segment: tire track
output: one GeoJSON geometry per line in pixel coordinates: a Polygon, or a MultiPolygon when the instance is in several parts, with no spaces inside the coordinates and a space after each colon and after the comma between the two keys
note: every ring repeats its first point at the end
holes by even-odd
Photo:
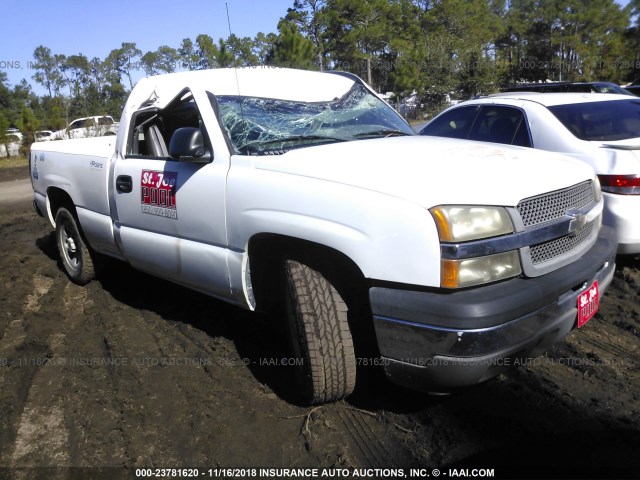
{"type": "Polygon", "coordinates": [[[54,283],[53,279],[39,274],[35,274],[32,279],[32,291],[27,296],[24,301],[20,318],[10,321],[0,342],[0,358],[6,358],[19,349],[24,343],[27,336],[25,319],[29,314],[40,310],[40,299],[48,293],[54,283]]]}
{"type": "Polygon", "coordinates": [[[165,356],[185,356],[206,361],[198,366],[166,367],[177,374],[176,383],[189,403],[183,409],[201,420],[187,426],[189,431],[180,433],[189,439],[183,443],[190,449],[183,458],[194,457],[194,462],[202,464],[254,466],[258,464],[268,466],[311,465],[303,436],[292,419],[303,417],[306,410],[282,401],[266,386],[259,383],[252,370],[261,361],[251,354],[252,358],[242,358],[232,340],[246,342],[247,338],[235,338],[240,330],[242,336],[251,337],[255,334],[234,326],[238,323],[254,322],[256,318],[248,319],[246,313],[203,297],[203,304],[196,308],[189,308],[176,317],[160,309],[158,313],[143,312],[144,317],[159,343],[165,356]],[[202,331],[190,323],[208,325],[213,332],[202,331]],[[222,323],[215,327],[209,325],[213,320],[222,323]],[[178,320],[164,320],[166,315],[178,320]]]}
{"type": "Polygon", "coordinates": [[[341,424],[348,435],[347,442],[348,449],[353,452],[355,458],[351,459],[357,464],[353,467],[378,468],[391,468],[406,465],[405,454],[397,449],[390,450],[381,440],[388,437],[388,433],[383,425],[374,414],[366,411],[361,412],[348,406],[343,402],[336,406],[335,413],[341,424]]]}
{"type": "MultiPolygon", "coordinates": [[[[48,356],[24,359],[37,369],[30,385],[25,405],[20,418],[9,464],[13,467],[58,466],[69,466],[68,432],[64,424],[61,384],[55,380],[55,367],[48,362],[48,356]],[[51,401],[43,404],[41,398],[47,398],[51,401]]],[[[33,292],[27,296],[23,309],[23,314],[26,318],[32,313],[40,311],[42,304],[54,283],[54,279],[37,274],[33,278],[33,292]]],[[[54,359],[60,353],[64,334],[52,334],[45,340],[54,359]]],[[[12,332],[16,337],[13,342],[25,341],[27,334],[24,321],[12,332]]]]}
{"type": "Polygon", "coordinates": [[[233,434],[225,429],[221,432],[207,426],[207,419],[211,418],[221,402],[228,408],[243,412],[238,398],[221,385],[210,371],[216,367],[208,364],[209,354],[174,324],[155,313],[144,309],[139,310],[116,302],[103,290],[102,294],[114,310],[112,315],[100,314],[100,320],[105,356],[113,360],[121,360],[123,365],[108,368],[111,387],[119,413],[119,426],[123,439],[126,462],[130,466],[159,467],[193,465],[212,465],[208,454],[214,454],[222,442],[219,433],[233,434]],[[202,447],[211,445],[210,449],[202,447]]]}
{"type": "Polygon", "coordinates": [[[159,426],[171,420],[157,414],[163,403],[158,394],[158,386],[168,390],[164,393],[172,400],[175,392],[162,383],[162,378],[154,372],[151,362],[147,363],[145,359],[160,358],[161,352],[154,337],[150,334],[142,313],[125,307],[113,316],[106,312],[98,315],[102,339],[102,353],[109,361],[107,369],[114,410],[117,414],[117,427],[121,440],[122,456],[121,461],[130,467],[137,466],[158,466],[160,460],[166,461],[162,466],[169,466],[173,458],[165,443],[166,439],[159,431],[159,426]],[[160,407],[154,409],[154,403],[160,407]]]}
{"type": "MultiPolygon", "coordinates": [[[[639,359],[635,342],[625,340],[619,336],[612,336],[607,328],[579,330],[579,334],[583,349],[587,345],[592,347],[597,351],[603,352],[612,355],[611,360],[616,359],[627,359],[634,360],[637,364],[639,359]]],[[[632,335],[630,340],[633,340],[632,335]]]]}
{"type": "MultiPolygon", "coordinates": [[[[53,283],[40,273],[36,273],[30,276],[13,275],[5,278],[4,285],[7,289],[2,297],[4,322],[2,324],[2,333],[0,341],[0,402],[3,406],[0,416],[0,443],[6,446],[0,450],[0,466],[11,466],[13,447],[17,437],[20,423],[30,392],[33,381],[40,367],[30,360],[35,358],[44,359],[51,355],[50,348],[31,326],[33,319],[43,317],[38,312],[42,300],[46,300],[46,293],[53,283]],[[6,292],[11,292],[10,298],[6,292]]],[[[3,256],[0,271],[10,271],[18,261],[27,265],[29,257],[21,257],[14,253],[13,255],[3,256]]]]}
{"type": "Polygon", "coordinates": [[[255,465],[251,452],[271,450],[272,458],[278,458],[288,439],[283,438],[269,446],[259,441],[265,436],[256,434],[256,427],[260,431],[268,418],[275,422],[277,409],[275,398],[260,394],[257,384],[231,343],[225,339],[218,339],[215,343],[217,348],[214,352],[206,343],[211,340],[206,334],[178,321],[168,321],[146,310],[143,315],[164,359],[186,359],[186,365],[171,365],[163,367],[162,384],[173,387],[171,412],[166,413],[173,419],[165,429],[167,437],[171,440],[178,458],[187,459],[193,464],[255,465]],[[236,442],[228,442],[231,437],[241,438],[246,450],[238,451],[236,442]],[[236,389],[230,389],[229,385],[235,385],[236,389]]]}
{"type": "Polygon", "coordinates": [[[65,332],[64,355],[59,362],[58,376],[64,385],[67,395],[65,405],[66,425],[70,433],[69,446],[71,461],[74,466],[88,467],[98,464],[104,466],[119,466],[123,464],[123,442],[119,427],[117,410],[113,400],[113,391],[109,382],[109,366],[106,361],[99,324],[99,310],[96,306],[96,294],[99,299],[99,292],[92,287],[83,287],[67,282],[61,302],[64,316],[59,328],[65,332]]]}
{"type": "Polygon", "coordinates": [[[40,304],[39,302],[40,298],[47,294],[53,285],[54,283],[54,279],[50,277],[46,277],[37,273],[33,278],[33,282],[34,286],[33,291],[27,298],[23,311],[25,315],[31,312],[38,312],[40,309],[40,304]]]}

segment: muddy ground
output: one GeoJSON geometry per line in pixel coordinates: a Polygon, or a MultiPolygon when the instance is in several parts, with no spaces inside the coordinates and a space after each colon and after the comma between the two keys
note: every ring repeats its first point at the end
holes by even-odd
{"type": "MultiPolygon", "coordinates": [[[[638,478],[640,452],[640,258],[619,257],[617,273],[596,317],[548,354],[484,384],[453,395],[436,397],[404,390],[375,377],[352,398],[337,404],[308,408],[299,404],[290,380],[290,367],[279,365],[287,349],[270,324],[279,319],[252,314],[135,271],[123,264],[112,264],[98,280],[83,288],[70,283],[61,270],[50,225],[32,211],[29,200],[21,199],[0,204],[0,447],[0,478],[135,478],[135,468],[203,468],[242,467],[365,469],[423,467],[425,476],[437,467],[445,479],[461,472],[450,468],[491,468],[497,478],[638,478]],[[64,467],[92,467],[86,470],[64,467]]],[[[0,182],[28,178],[27,168],[0,170],[0,182]]],[[[366,470],[372,478],[385,476],[384,471],[366,470]]]]}

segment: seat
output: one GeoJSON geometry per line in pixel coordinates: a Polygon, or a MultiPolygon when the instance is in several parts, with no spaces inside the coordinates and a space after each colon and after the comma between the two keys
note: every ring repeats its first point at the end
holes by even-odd
{"type": "Polygon", "coordinates": [[[145,129],[145,140],[147,151],[150,156],[166,158],[169,154],[164,140],[157,125],[152,125],[145,129]]]}

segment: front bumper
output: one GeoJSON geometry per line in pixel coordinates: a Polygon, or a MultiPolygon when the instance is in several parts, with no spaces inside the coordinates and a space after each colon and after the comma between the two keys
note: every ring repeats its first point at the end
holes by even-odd
{"type": "Polygon", "coordinates": [[[610,227],[602,227],[595,245],[575,262],[542,276],[533,278],[516,278],[495,284],[459,291],[414,291],[377,287],[371,288],[369,293],[378,344],[386,374],[393,382],[415,389],[429,391],[444,391],[481,382],[493,377],[520,359],[533,358],[567,335],[576,326],[577,310],[577,297],[597,280],[601,297],[613,278],[617,245],[615,232],[610,227]]]}

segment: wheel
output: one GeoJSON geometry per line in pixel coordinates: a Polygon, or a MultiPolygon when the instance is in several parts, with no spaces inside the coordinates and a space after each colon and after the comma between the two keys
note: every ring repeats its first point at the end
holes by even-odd
{"type": "Polygon", "coordinates": [[[62,206],[58,211],[55,218],[56,230],[56,241],[64,269],[72,281],[77,284],[82,285],[86,284],[95,277],[95,272],[93,260],[87,244],[80,230],[73,214],[62,206]]]}
{"type": "Polygon", "coordinates": [[[352,393],[355,386],[356,372],[356,364],[352,337],[347,318],[347,306],[331,283],[319,272],[302,263],[287,259],[284,263],[284,289],[286,314],[289,328],[292,351],[297,360],[296,365],[297,382],[305,401],[312,404],[316,404],[334,401],[345,397],[352,393]]]}

